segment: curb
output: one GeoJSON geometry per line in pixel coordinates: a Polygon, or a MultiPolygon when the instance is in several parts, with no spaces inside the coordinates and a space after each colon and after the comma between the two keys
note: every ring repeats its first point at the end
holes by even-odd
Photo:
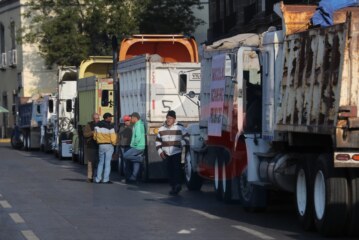
{"type": "Polygon", "coordinates": [[[10,139],[0,139],[0,143],[10,143],[10,139]]]}

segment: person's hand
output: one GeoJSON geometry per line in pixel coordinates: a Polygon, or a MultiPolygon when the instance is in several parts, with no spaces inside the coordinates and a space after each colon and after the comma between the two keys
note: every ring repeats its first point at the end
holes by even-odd
{"type": "Polygon", "coordinates": [[[167,154],[164,152],[162,152],[161,151],[160,156],[162,159],[166,159],[167,158],[167,154]]]}

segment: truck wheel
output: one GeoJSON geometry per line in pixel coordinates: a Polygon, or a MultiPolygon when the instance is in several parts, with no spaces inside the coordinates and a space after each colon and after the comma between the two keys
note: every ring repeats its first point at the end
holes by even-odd
{"type": "Polygon", "coordinates": [[[247,169],[245,169],[241,175],[240,177],[239,184],[239,196],[242,207],[247,211],[256,212],[260,212],[265,211],[267,204],[267,191],[264,186],[255,185],[247,181],[247,169]]]}
{"type": "Polygon", "coordinates": [[[304,230],[309,230],[313,229],[314,225],[313,212],[313,202],[312,204],[313,197],[311,184],[312,182],[310,175],[310,170],[307,162],[300,162],[297,167],[296,174],[296,186],[295,190],[296,210],[299,221],[304,230]]]}
{"type": "Polygon", "coordinates": [[[28,143],[27,134],[25,131],[24,135],[22,132],[20,135],[20,139],[23,139],[23,150],[27,151],[28,149],[28,143]]]}
{"type": "Polygon", "coordinates": [[[192,154],[194,154],[193,151],[192,153],[190,149],[186,151],[185,158],[184,170],[186,186],[187,186],[188,190],[200,190],[202,186],[203,182],[203,180],[198,174],[193,167],[193,163],[192,154]]]}
{"type": "Polygon", "coordinates": [[[315,171],[314,186],[314,202],[315,224],[318,231],[325,236],[337,236],[343,232],[348,214],[349,201],[348,200],[348,183],[343,170],[341,169],[334,169],[333,165],[333,161],[329,155],[321,155],[318,159],[315,171]]]}
{"type": "Polygon", "coordinates": [[[27,150],[30,151],[31,151],[31,146],[32,148],[31,143],[31,132],[28,132],[27,135],[27,150]]]}
{"type": "Polygon", "coordinates": [[[222,200],[223,195],[222,194],[222,185],[220,181],[221,177],[221,173],[220,166],[221,166],[220,161],[216,155],[216,158],[214,162],[214,189],[216,196],[216,197],[218,200],[222,200]]]}
{"type": "Polygon", "coordinates": [[[84,158],[85,160],[84,145],[84,139],[81,135],[81,137],[79,137],[79,143],[78,156],[78,160],[80,164],[84,165],[85,161],[84,158]]]}
{"type": "Polygon", "coordinates": [[[11,137],[11,145],[13,149],[20,149],[23,147],[23,143],[20,138],[19,140],[14,133],[13,133],[11,137]]]}
{"type": "Polygon", "coordinates": [[[348,225],[347,228],[347,232],[349,236],[355,237],[359,236],[359,170],[357,169],[350,169],[349,174],[349,187],[351,199],[350,204],[351,208],[350,208],[348,225]]]}
{"type": "Polygon", "coordinates": [[[230,175],[231,174],[228,174],[226,167],[226,161],[224,160],[221,161],[222,166],[221,168],[222,172],[222,176],[220,180],[221,188],[221,192],[222,198],[224,202],[229,203],[232,201],[232,181],[230,175]]]}

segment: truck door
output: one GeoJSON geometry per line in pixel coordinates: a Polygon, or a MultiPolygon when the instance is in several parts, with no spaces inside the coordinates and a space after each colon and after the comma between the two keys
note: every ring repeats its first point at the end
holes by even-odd
{"type": "Polygon", "coordinates": [[[238,83],[239,91],[238,114],[238,128],[239,132],[250,133],[260,133],[262,126],[262,100],[261,71],[259,59],[256,49],[248,48],[240,48],[238,55],[238,83]]]}

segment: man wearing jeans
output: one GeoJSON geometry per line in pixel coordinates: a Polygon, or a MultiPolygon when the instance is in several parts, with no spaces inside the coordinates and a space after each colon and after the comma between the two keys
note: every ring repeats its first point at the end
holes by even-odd
{"type": "Polygon", "coordinates": [[[126,164],[126,179],[128,183],[136,182],[138,173],[140,168],[140,165],[142,161],[142,156],[144,152],[145,146],[145,132],[144,125],[140,117],[139,113],[135,112],[134,111],[131,115],[131,122],[133,125],[132,136],[130,145],[130,149],[125,152],[123,157],[124,157],[126,164]],[[132,165],[132,173],[128,171],[130,171],[130,165],[132,165]]]}
{"type": "Polygon", "coordinates": [[[103,120],[97,123],[95,127],[94,138],[99,146],[99,161],[97,171],[97,175],[95,181],[96,183],[100,183],[100,182],[109,184],[112,183],[109,179],[111,169],[111,165],[112,155],[114,151],[114,146],[117,140],[117,136],[115,132],[114,125],[111,123],[113,115],[109,113],[105,113],[103,116],[103,120]]]}

